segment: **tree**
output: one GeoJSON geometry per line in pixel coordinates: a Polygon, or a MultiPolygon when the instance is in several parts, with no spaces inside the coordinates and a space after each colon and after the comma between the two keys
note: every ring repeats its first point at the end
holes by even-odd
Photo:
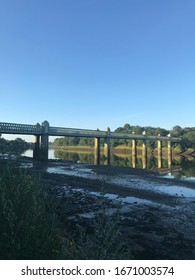
{"type": "Polygon", "coordinates": [[[131,127],[130,124],[126,123],[124,126],[124,132],[130,132],[131,131],[131,127]]]}
{"type": "Polygon", "coordinates": [[[184,135],[184,139],[186,139],[187,140],[186,145],[186,146],[195,148],[195,130],[191,130],[193,131],[190,131],[184,135]]]}
{"type": "Polygon", "coordinates": [[[172,131],[172,135],[176,136],[180,136],[184,133],[183,132],[182,128],[178,125],[177,125],[173,127],[171,133],[172,131]]]}
{"type": "Polygon", "coordinates": [[[69,145],[72,146],[77,146],[79,143],[79,137],[70,137],[69,140],[69,145]]]}

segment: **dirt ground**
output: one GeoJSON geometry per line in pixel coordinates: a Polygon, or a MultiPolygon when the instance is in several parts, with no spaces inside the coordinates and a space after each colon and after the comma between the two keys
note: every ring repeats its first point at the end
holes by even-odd
{"type": "Polygon", "coordinates": [[[103,210],[108,217],[117,214],[120,220],[121,238],[132,251],[134,259],[167,259],[184,260],[195,259],[195,181],[193,181],[163,177],[158,174],[143,170],[119,167],[86,165],[52,161],[45,165],[36,164],[36,167],[41,174],[41,177],[47,187],[49,187],[59,200],[61,214],[67,215],[72,223],[89,223],[94,218],[96,214],[103,210]],[[66,203],[68,198],[68,208],[66,203]]]}

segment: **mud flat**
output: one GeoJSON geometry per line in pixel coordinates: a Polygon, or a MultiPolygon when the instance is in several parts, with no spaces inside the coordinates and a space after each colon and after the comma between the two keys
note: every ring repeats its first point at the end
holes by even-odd
{"type": "Polygon", "coordinates": [[[120,237],[123,241],[126,247],[131,249],[133,259],[173,259],[180,260],[195,259],[195,180],[184,178],[178,179],[164,176],[147,171],[136,169],[106,166],[97,166],[52,161],[47,164],[38,164],[34,167],[41,173],[41,177],[44,183],[55,195],[59,202],[59,211],[61,217],[66,216],[73,227],[79,224],[85,225],[87,227],[99,213],[103,212],[108,218],[117,216],[120,224],[120,237]]]}

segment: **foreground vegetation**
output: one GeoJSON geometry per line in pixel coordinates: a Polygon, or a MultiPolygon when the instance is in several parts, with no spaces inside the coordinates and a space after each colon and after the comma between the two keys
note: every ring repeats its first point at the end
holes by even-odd
{"type": "MultiPolygon", "coordinates": [[[[81,224],[76,226],[68,221],[67,217],[59,210],[56,196],[52,196],[50,187],[41,185],[40,178],[31,172],[21,169],[6,161],[1,160],[0,165],[0,259],[81,259],[117,259],[130,258],[131,254],[124,250],[123,244],[119,242],[120,230],[119,224],[117,219],[109,218],[103,214],[97,216],[91,223],[90,230],[81,224]]],[[[68,207],[68,198],[66,204],[62,207],[68,207]]]]}
{"type": "Polygon", "coordinates": [[[47,196],[40,184],[38,178],[18,169],[11,164],[1,161],[0,166],[0,222],[1,226],[0,233],[0,259],[42,259],[58,258],[61,241],[58,235],[56,224],[55,212],[53,207],[49,201],[47,196]]]}
{"type": "Polygon", "coordinates": [[[16,155],[16,156],[20,155],[26,150],[33,147],[33,145],[32,143],[28,143],[24,140],[20,138],[16,138],[15,140],[7,140],[3,138],[0,137],[0,154],[5,155],[16,155]]]}

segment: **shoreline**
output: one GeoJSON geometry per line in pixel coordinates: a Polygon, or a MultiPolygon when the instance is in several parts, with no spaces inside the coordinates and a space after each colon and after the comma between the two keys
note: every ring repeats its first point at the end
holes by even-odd
{"type": "Polygon", "coordinates": [[[80,164],[68,161],[50,160],[47,162],[36,162],[28,158],[20,158],[17,162],[24,168],[28,168],[39,177],[41,184],[45,187],[47,192],[55,198],[57,205],[57,213],[60,223],[62,232],[65,231],[67,226],[72,229],[72,235],[77,235],[76,227],[80,226],[84,231],[88,232],[94,224],[94,220],[100,215],[107,221],[112,222],[116,220],[120,230],[120,242],[124,243],[124,246],[131,251],[133,259],[158,260],[158,259],[171,260],[171,259],[180,260],[195,259],[195,221],[193,217],[195,210],[195,195],[191,197],[186,196],[184,190],[195,192],[195,181],[186,181],[178,179],[169,179],[151,171],[126,167],[100,166],[80,164]],[[171,194],[166,192],[173,189],[175,191],[171,194]],[[180,188],[183,192],[177,192],[180,188]]]}
{"type": "Polygon", "coordinates": [[[175,186],[189,188],[195,190],[195,183],[176,179],[169,179],[162,177],[155,173],[150,171],[130,168],[116,167],[98,166],[68,163],[64,163],[58,173],[48,173],[48,168],[59,167],[60,163],[50,163],[41,175],[43,180],[52,190],[58,197],[60,194],[60,205],[59,207],[61,215],[68,215],[71,221],[73,227],[77,224],[85,224],[87,229],[94,217],[101,211],[101,205],[105,205],[104,213],[110,217],[111,213],[118,213],[119,218],[122,231],[122,237],[128,246],[133,250],[135,259],[195,259],[195,222],[192,218],[195,208],[195,197],[189,198],[180,196],[176,193],[172,195],[156,192],[155,189],[160,185],[166,188],[170,188],[175,186]],[[112,183],[118,179],[126,179],[130,186],[123,185],[127,182],[123,180],[118,184],[112,183]],[[151,186],[151,189],[143,187],[139,188],[140,183],[151,186]],[[68,200],[70,207],[63,209],[68,200]],[[63,174],[63,170],[66,170],[66,174],[63,174]],[[127,201],[131,198],[130,202],[127,201]]]}

